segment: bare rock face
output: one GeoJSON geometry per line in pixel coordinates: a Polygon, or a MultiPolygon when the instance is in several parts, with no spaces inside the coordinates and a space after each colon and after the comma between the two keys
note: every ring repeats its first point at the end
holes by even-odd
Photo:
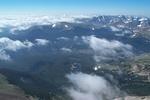
{"type": "Polygon", "coordinates": [[[127,96],[123,98],[117,98],[113,100],[150,100],[150,96],[127,96]]]}
{"type": "Polygon", "coordinates": [[[29,99],[28,99],[24,92],[18,87],[9,83],[7,80],[7,78],[1,74],[0,75],[0,100],[31,100],[29,99]]]}
{"type": "Polygon", "coordinates": [[[10,94],[0,93],[0,100],[30,100],[25,97],[26,96],[14,95],[10,94]]]}

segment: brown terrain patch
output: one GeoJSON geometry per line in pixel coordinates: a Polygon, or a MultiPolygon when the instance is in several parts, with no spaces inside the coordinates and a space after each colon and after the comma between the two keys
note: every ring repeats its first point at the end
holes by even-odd
{"type": "Polygon", "coordinates": [[[0,93],[0,100],[30,100],[28,99],[27,98],[23,96],[17,95],[12,94],[0,93]]]}

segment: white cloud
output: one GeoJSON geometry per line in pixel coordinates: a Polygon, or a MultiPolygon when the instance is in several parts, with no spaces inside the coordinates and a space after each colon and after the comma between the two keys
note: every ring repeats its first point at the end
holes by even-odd
{"type": "Polygon", "coordinates": [[[24,48],[30,48],[34,46],[34,45],[36,45],[31,42],[27,40],[21,43],[25,44],[24,45],[24,48]]]}
{"type": "Polygon", "coordinates": [[[66,52],[72,52],[72,50],[68,48],[64,48],[66,47],[60,49],[63,51],[66,52]]]}
{"type": "Polygon", "coordinates": [[[115,40],[109,41],[105,39],[98,38],[94,36],[88,36],[86,37],[82,37],[83,41],[87,44],[88,44],[90,48],[94,51],[95,54],[94,57],[97,62],[101,62],[99,61],[108,59],[115,58],[117,59],[119,57],[129,57],[133,56],[132,50],[132,46],[128,44],[124,44],[120,42],[115,40]]]}
{"type": "Polygon", "coordinates": [[[43,39],[35,39],[36,43],[33,43],[27,40],[26,41],[14,40],[10,39],[6,37],[2,37],[1,39],[0,37],[0,60],[11,60],[11,56],[7,53],[7,51],[11,51],[16,52],[17,50],[24,49],[28,49],[32,47],[37,45],[42,46],[47,45],[49,42],[49,40],[43,39]]]}
{"type": "Polygon", "coordinates": [[[10,60],[11,58],[9,54],[7,54],[8,49],[10,51],[12,51],[14,52],[20,49],[27,48],[31,48],[34,44],[32,42],[26,41],[22,42],[18,40],[13,40],[6,37],[2,37],[1,39],[0,37],[0,60],[10,60]]]}
{"type": "Polygon", "coordinates": [[[63,40],[68,41],[70,39],[66,37],[58,37],[57,40],[63,40]]]}
{"type": "Polygon", "coordinates": [[[48,44],[49,42],[49,40],[43,39],[37,39],[35,40],[37,45],[42,45],[43,46],[48,44]]]}
{"type": "Polygon", "coordinates": [[[8,50],[13,51],[14,51],[24,48],[29,48],[33,46],[33,43],[32,43],[28,41],[20,42],[22,41],[16,40],[12,40],[6,37],[2,37],[1,39],[0,37],[0,49],[8,50]]]}
{"type": "Polygon", "coordinates": [[[110,85],[104,78],[96,75],[85,74],[83,73],[79,73],[73,74],[74,73],[67,75],[68,80],[72,83],[73,86],[69,87],[71,88],[67,88],[67,91],[70,97],[74,100],[113,100],[114,97],[118,95],[118,93],[120,93],[119,89],[110,85]]]}

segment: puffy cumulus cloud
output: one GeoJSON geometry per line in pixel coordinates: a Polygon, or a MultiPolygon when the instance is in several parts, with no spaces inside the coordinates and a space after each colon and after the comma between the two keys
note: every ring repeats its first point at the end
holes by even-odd
{"type": "Polygon", "coordinates": [[[7,50],[14,51],[24,48],[29,48],[33,46],[34,44],[28,41],[20,42],[22,41],[16,40],[12,40],[6,37],[2,37],[1,39],[0,37],[0,49],[7,50]]]}
{"type": "Polygon", "coordinates": [[[48,44],[49,42],[49,40],[43,39],[36,39],[35,42],[36,40],[36,44],[41,46],[42,45],[43,46],[48,44]]]}
{"type": "Polygon", "coordinates": [[[11,51],[16,52],[17,50],[24,49],[28,49],[34,46],[38,46],[36,45],[42,46],[47,45],[49,42],[49,40],[43,39],[35,39],[35,42],[37,43],[33,43],[27,40],[26,41],[14,40],[11,39],[7,37],[4,37],[0,38],[0,60],[11,60],[11,56],[6,52],[11,51]]]}
{"type": "Polygon", "coordinates": [[[110,41],[105,39],[98,38],[94,36],[85,36],[87,37],[82,37],[83,41],[87,44],[88,44],[90,48],[94,51],[94,57],[97,62],[99,62],[103,60],[107,60],[109,59],[116,58],[114,59],[121,58],[129,57],[133,56],[132,50],[132,46],[128,44],[124,44],[118,41],[114,40],[110,41]]]}
{"type": "Polygon", "coordinates": [[[67,75],[68,80],[72,83],[72,86],[69,88],[67,88],[67,92],[72,99],[75,100],[113,100],[114,98],[114,97],[118,96],[119,92],[120,93],[119,89],[115,87],[110,85],[109,82],[108,82],[102,77],[95,75],[86,74],[82,73],[75,73],[77,74],[72,73],[72,74],[67,75]]]}
{"type": "Polygon", "coordinates": [[[34,44],[32,42],[26,41],[22,42],[18,40],[13,40],[6,37],[2,37],[1,39],[0,37],[0,60],[10,60],[11,58],[9,54],[7,54],[7,51],[14,51],[14,52],[20,49],[27,48],[31,48],[34,44]]]}

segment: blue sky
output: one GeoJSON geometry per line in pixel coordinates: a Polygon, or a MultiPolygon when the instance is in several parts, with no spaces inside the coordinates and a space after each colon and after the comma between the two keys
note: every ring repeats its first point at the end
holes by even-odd
{"type": "Polygon", "coordinates": [[[83,14],[97,14],[116,15],[120,14],[135,15],[139,15],[150,16],[150,0],[0,0],[0,14],[40,14],[56,14],[65,13],[69,13],[74,14],[72,13],[83,14]]]}

